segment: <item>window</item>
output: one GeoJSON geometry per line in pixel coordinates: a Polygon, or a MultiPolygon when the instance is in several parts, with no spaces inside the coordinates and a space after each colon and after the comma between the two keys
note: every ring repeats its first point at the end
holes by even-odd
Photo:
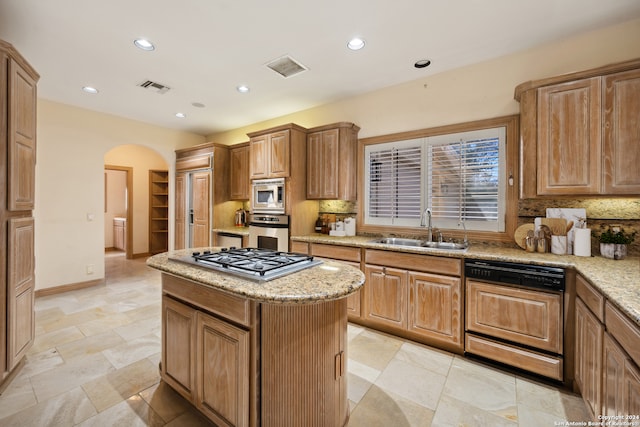
{"type": "Polygon", "coordinates": [[[457,228],[460,221],[464,221],[467,229],[502,232],[505,228],[505,180],[503,171],[505,167],[505,127],[494,128],[371,145],[365,146],[365,220],[366,224],[385,225],[419,226],[423,212],[427,209],[431,209],[434,226],[441,228],[457,228]]]}

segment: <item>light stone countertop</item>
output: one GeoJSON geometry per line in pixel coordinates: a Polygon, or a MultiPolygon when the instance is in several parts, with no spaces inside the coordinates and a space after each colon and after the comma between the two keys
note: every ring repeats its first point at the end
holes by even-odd
{"type": "Polygon", "coordinates": [[[259,282],[172,260],[168,257],[189,255],[194,251],[202,251],[206,250],[217,251],[221,248],[212,247],[206,248],[188,249],[162,253],[148,258],[146,262],[148,266],[181,278],[192,280],[206,286],[210,286],[237,296],[243,297],[264,303],[279,304],[310,304],[343,298],[357,291],[363,285],[365,277],[359,269],[340,262],[324,260],[322,264],[299,271],[273,280],[259,282]]]}
{"type": "Polygon", "coordinates": [[[456,258],[471,258],[543,265],[566,268],[573,268],[615,305],[625,313],[640,326],[640,257],[628,257],[623,260],[611,260],[599,256],[581,257],[570,255],[557,255],[549,253],[529,253],[519,248],[494,245],[472,243],[466,251],[436,249],[413,247],[401,247],[371,242],[375,237],[366,236],[338,237],[319,234],[313,234],[306,236],[294,236],[290,239],[294,241],[369,248],[409,253],[415,253],[456,258]]]}
{"type": "Polygon", "coordinates": [[[212,232],[217,233],[223,232],[222,233],[234,234],[242,236],[248,236],[249,234],[249,227],[227,227],[225,228],[216,228],[212,229],[212,232]]]}

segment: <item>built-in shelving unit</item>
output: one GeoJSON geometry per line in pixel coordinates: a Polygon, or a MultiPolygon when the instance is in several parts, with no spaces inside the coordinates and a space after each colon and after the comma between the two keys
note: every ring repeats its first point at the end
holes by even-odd
{"type": "Polygon", "coordinates": [[[169,182],[167,170],[149,170],[149,254],[155,254],[168,251],[168,220],[169,182]]]}

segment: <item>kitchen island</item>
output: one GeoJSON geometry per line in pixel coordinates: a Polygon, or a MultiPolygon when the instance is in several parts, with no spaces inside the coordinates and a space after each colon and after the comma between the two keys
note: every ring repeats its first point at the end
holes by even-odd
{"type": "MultiPolygon", "coordinates": [[[[218,425],[239,426],[336,426],[348,424],[349,410],[346,388],[346,338],[347,322],[346,297],[358,290],[364,282],[364,274],[357,269],[343,263],[330,261],[269,281],[258,281],[237,277],[176,261],[171,258],[191,254],[192,249],[155,255],[147,260],[147,265],[162,272],[162,341],[161,378],[218,425]]],[[[214,251],[220,248],[204,248],[214,251]]]]}

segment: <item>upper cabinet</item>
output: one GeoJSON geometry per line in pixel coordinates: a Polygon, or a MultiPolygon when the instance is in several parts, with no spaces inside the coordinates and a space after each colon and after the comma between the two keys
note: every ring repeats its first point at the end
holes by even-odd
{"type": "Polygon", "coordinates": [[[249,143],[242,143],[230,147],[230,199],[235,200],[248,200],[250,196],[250,182],[249,159],[249,154],[250,150],[249,143]]]}
{"type": "Polygon", "coordinates": [[[356,190],[357,172],[357,138],[359,127],[351,123],[337,123],[335,124],[309,129],[307,137],[307,199],[335,199],[355,201],[357,196],[356,190]]]}
{"type": "Polygon", "coordinates": [[[289,124],[258,132],[249,133],[250,141],[249,161],[250,165],[250,178],[254,179],[290,177],[291,149],[291,144],[306,138],[306,129],[293,124],[289,124]]]}
{"type": "Polygon", "coordinates": [[[540,196],[573,195],[619,195],[640,193],[640,169],[633,165],[640,164],[639,136],[640,94],[640,59],[587,71],[522,84],[517,87],[515,97],[521,104],[520,197],[525,198],[540,196]]]}

